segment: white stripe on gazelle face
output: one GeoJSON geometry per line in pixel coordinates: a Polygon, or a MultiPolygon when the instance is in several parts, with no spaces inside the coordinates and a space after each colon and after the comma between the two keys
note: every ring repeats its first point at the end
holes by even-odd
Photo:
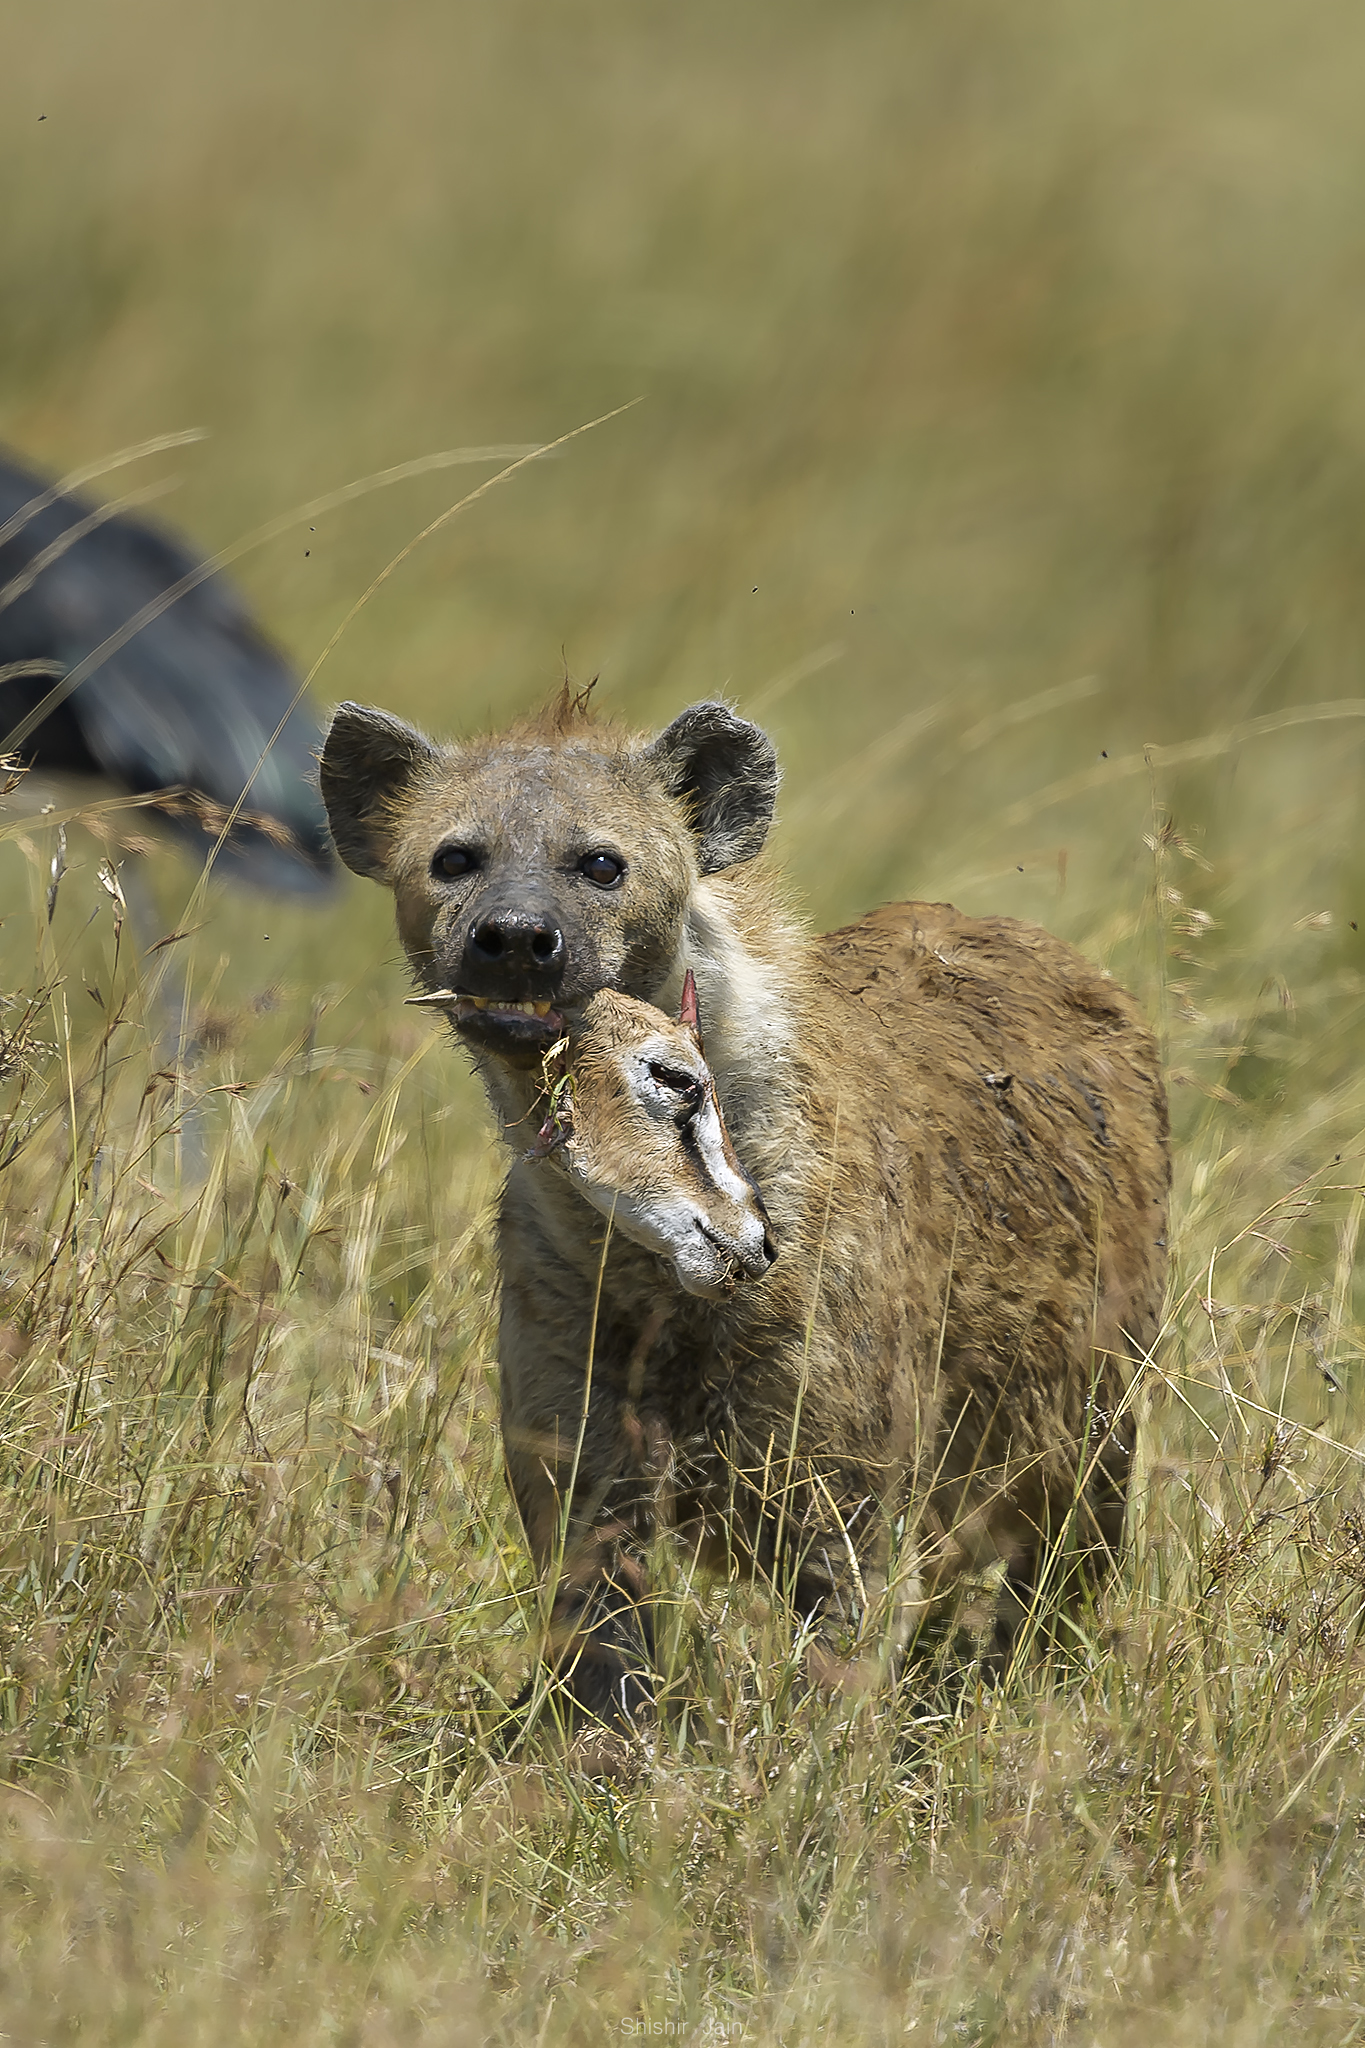
{"type": "Polygon", "coordinates": [[[760,1195],[733,1152],[688,998],[684,1002],[684,1020],[674,1023],[648,1004],[605,990],[590,1000],[579,1023],[570,1026],[568,1107],[552,1140],[577,1188],[624,1236],[671,1261],[685,1291],[713,1298],[728,1294],[741,1279],[762,1277],[776,1255],[760,1195]]]}

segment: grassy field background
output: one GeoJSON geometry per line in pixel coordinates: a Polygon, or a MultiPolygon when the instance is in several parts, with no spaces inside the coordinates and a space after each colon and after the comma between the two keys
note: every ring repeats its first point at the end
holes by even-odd
{"type": "MultiPolygon", "coordinates": [[[[616,1784],[490,1754],[485,1736],[524,1674],[535,1604],[495,1450],[487,1220],[498,1171],[471,1081],[405,993],[386,903],[359,882],[324,912],[208,894],[168,856],[156,879],[207,1055],[180,1084],[166,1077],[147,980],[93,835],[76,833],[49,929],[50,827],[1,819],[0,1306],[0,2032],[15,2041],[405,2044],[671,2039],[1345,2043],[1363,2031],[1365,1431],[1356,1263],[1365,1161],[1362,791],[1365,499],[1365,23],[1340,0],[947,6],[409,0],[404,7],[65,1],[9,20],[0,89],[0,437],[57,472],[189,426],[208,439],[108,476],[109,493],[174,476],[160,509],[216,549],[355,479],[443,450],[536,443],[641,402],[495,490],[406,559],[345,632],[315,682],[453,732],[495,723],[594,673],[604,713],[646,726],[717,693],[769,726],[787,770],[775,846],[815,922],[910,893],[1041,919],[1139,990],[1167,1045],[1180,1156],[1170,1327],[1138,1394],[1144,1421],[1129,1563],[1073,1663],[1020,1670],[1002,1691],[822,1704],[798,1686],[799,1648],[758,1594],[675,1579],[674,1722],[616,1784]]],[[[374,576],[495,461],[376,489],[243,555],[236,574],[293,658],[311,666],[374,576]]]]}

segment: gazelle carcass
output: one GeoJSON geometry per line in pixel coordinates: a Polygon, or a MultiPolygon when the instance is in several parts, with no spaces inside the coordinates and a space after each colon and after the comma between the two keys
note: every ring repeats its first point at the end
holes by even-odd
{"type": "Polygon", "coordinates": [[[687,975],[677,1022],[642,1001],[605,989],[592,998],[565,1041],[561,1069],[549,1061],[550,1095],[546,1118],[528,1157],[560,1159],[575,1189],[627,1239],[671,1264],[680,1287],[693,1296],[723,1300],[740,1280],[763,1277],[776,1256],[766,1211],[756,1185],[735,1157],[703,1050],[693,977],[687,975]]]}

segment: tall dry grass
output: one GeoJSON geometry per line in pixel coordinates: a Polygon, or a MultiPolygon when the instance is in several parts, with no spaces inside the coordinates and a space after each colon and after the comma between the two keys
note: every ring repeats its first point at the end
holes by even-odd
{"type": "Polygon", "coordinates": [[[489,1169],[445,1087],[449,1049],[399,1010],[364,1046],[320,1003],[294,1015],[267,992],[239,1005],[187,975],[202,1050],[193,1068],[167,1069],[165,1016],[107,870],[71,869],[57,893],[76,942],[63,951],[45,917],[48,868],[31,826],[34,956],[4,1019],[3,1454],[8,1512],[0,1542],[0,1794],[7,1929],[0,2021],[14,2039],[383,2041],[602,2037],[652,2024],[756,2038],[1139,2039],[1156,2022],[1175,2039],[1348,2038],[1357,2021],[1365,1514],[1353,1278],[1361,1211],[1361,1084],[1295,1086],[1290,1015],[1245,966],[1211,957],[1197,1017],[1171,957],[1222,940],[1175,881],[1202,872],[1177,830],[1156,818],[1132,930],[1109,941],[1153,965],[1176,1066],[1210,1089],[1184,1143],[1172,1303],[1163,1343],[1137,1389],[1143,1429],[1126,1570],[1065,1660],[1041,1656],[992,1693],[915,1665],[896,1693],[831,1704],[810,1696],[790,1627],[757,1590],[694,1582],[680,1560],[659,1559],[674,1618],[665,1654],[673,1711],[622,1779],[592,1780],[546,1741],[508,1758],[496,1736],[529,1659],[538,1608],[498,1466],[490,1360],[489,1169]],[[1277,1070],[1290,1085],[1237,1094],[1241,1065],[1277,1070]]]}
{"type": "MultiPolygon", "coordinates": [[[[995,1694],[934,1688],[825,1708],[802,1692],[791,1634],[758,1593],[671,1576],[678,1699],[632,1786],[590,1783],[543,1752],[509,1763],[486,1738],[525,1670],[535,1604],[496,1459],[486,1218],[497,1169],[459,1061],[410,1011],[380,892],[357,889],[324,915],[210,897],[168,860],[155,871],[170,949],[146,960],[78,831],[48,924],[53,826],[11,819],[0,842],[3,1407],[0,2028],[19,2041],[595,2041],[652,2026],[768,2040],[1347,2042],[1361,2030],[1361,1195],[1361,437],[1360,20],[1343,5],[957,6],[443,7],[72,5],[10,22],[0,92],[0,432],[59,469],[174,427],[208,427],[166,508],[218,547],[348,480],[448,446],[544,440],[640,394],[640,407],[496,492],[409,558],[337,643],[316,683],[453,729],[523,708],[571,668],[642,724],[721,691],[771,727],[788,768],[777,848],[820,922],[910,892],[1041,918],[1139,988],[1166,1042],[1180,1145],[1175,1267],[1167,1335],[1140,1388],[1143,1422],[1128,1564],[1072,1659],[1021,1669],[995,1694]],[[173,961],[203,1056],[177,1079],[157,971],[173,961]]],[[[352,502],[244,558],[239,572],[284,643],[310,663],[379,569],[457,493],[439,472],[352,502]]]]}

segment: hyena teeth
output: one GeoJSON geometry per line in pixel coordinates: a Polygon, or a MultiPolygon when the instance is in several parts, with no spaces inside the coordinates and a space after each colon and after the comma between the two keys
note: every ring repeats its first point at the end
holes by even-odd
{"type": "Polygon", "coordinates": [[[552,1002],[532,999],[501,1001],[447,989],[424,995],[405,998],[408,1005],[450,1005],[467,1004],[478,1011],[515,1012],[543,1019],[551,1013],[552,1002]]]}
{"type": "Polygon", "coordinates": [[[480,1011],[491,1010],[504,1013],[512,1012],[542,1018],[548,1015],[551,1008],[550,1002],[525,999],[500,1001],[492,998],[466,997],[480,1011]]]}

